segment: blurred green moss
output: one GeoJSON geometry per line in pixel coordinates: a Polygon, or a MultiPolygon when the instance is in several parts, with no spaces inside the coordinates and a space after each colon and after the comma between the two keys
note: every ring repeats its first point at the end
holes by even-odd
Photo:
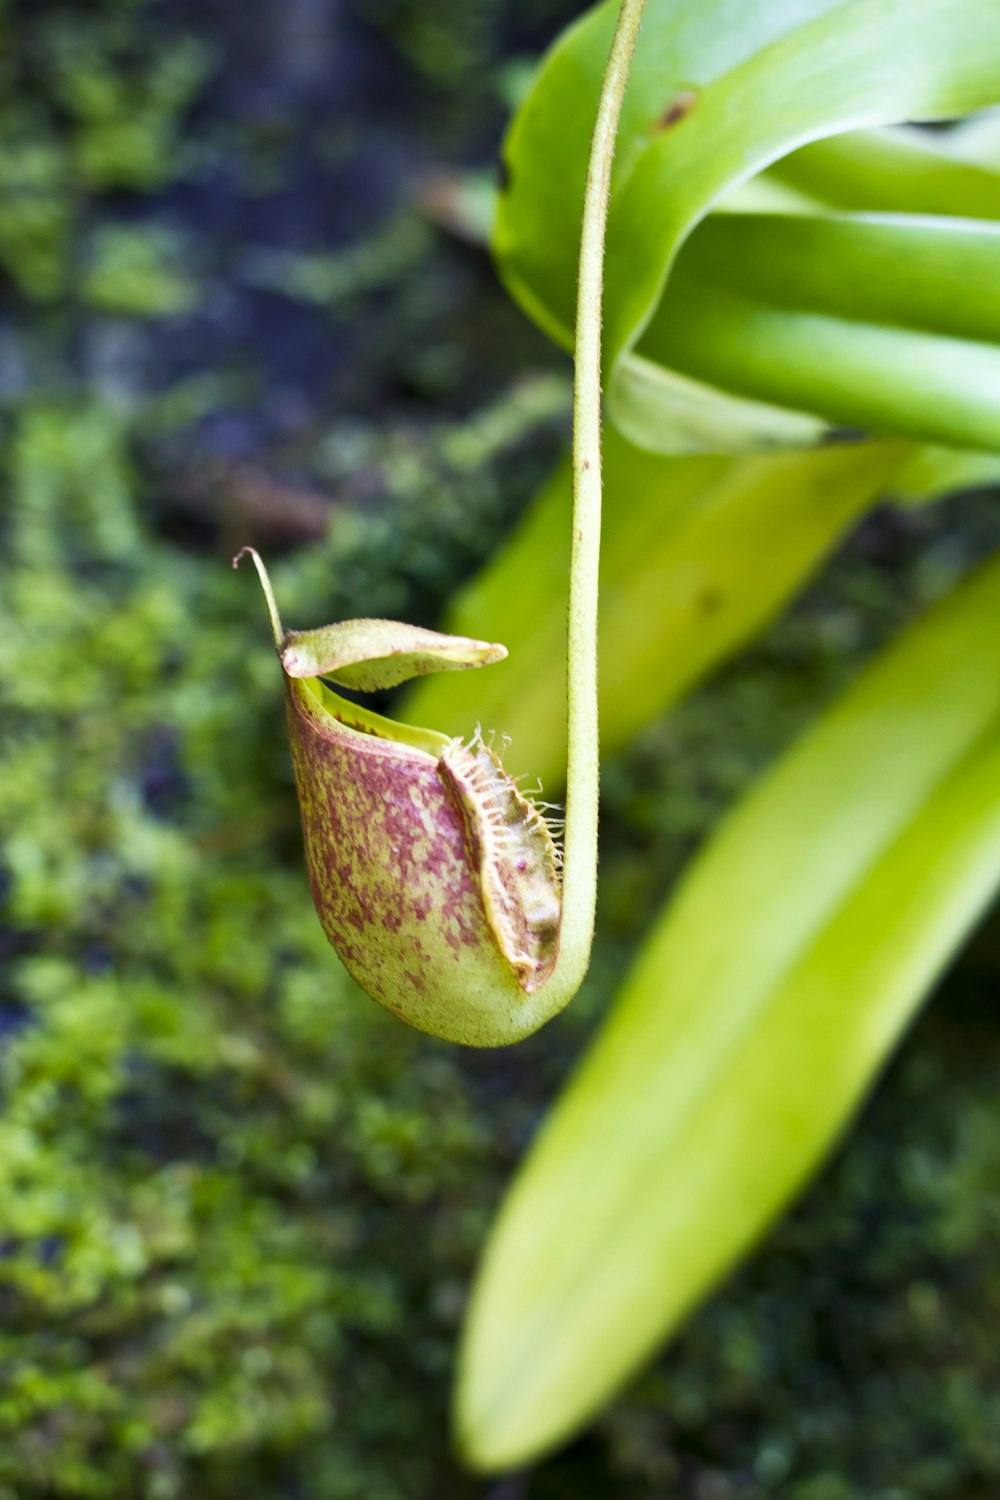
{"type": "Polygon", "coordinates": [[[90,238],[86,265],[81,280],[81,296],[92,306],[100,311],[136,316],[171,316],[191,311],[198,300],[195,284],[184,268],[182,247],[177,237],[163,228],[109,224],[100,226],[90,238]]]}
{"type": "MultiPolygon", "coordinates": [[[[183,551],[149,528],[136,502],[143,489],[127,427],[99,403],[26,406],[8,425],[0,679],[5,738],[0,814],[7,956],[0,988],[0,1199],[5,1206],[0,1254],[0,1495],[105,1497],[308,1493],[333,1500],[479,1494],[447,1458],[446,1399],[455,1332],[477,1247],[513,1157],[607,992],[682,851],[846,667],[815,625],[793,620],[608,772],[604,927],[589,995],[564,1024],[511,1056],[471,1058],[406,1031],[357,992],[321,938],[301,864],[277,677],[255,591],[211,553],[183,551]]],[[[982,1000],[995,970],[987,933],[978,960],[928,1021],[844,1156],[755,1262],[586,1441],[533,1476],[533,1497],[718,1496],[722,1500],[958,1500],[1000,1479],[994,1327],[1000,1312],[996,1020],[982,1000]]],[[[391,599],[404,612],[444,586],[434,537],[454,526],[441,502],[441,459],[405,469],[406,492],[280,564],[285,598],[322,607],[321,594],[391,599]]],[[[837,569],[815,611],[867,650],[878,570],[856,558],[837,569]]],[[[514,418],[505,406],[482,414],[450,459],[475,476],[514,418]]],[[[923,536],[902,571],[918,594],[923,536]]]]}
{"type": "Polygon", "coordinates": [[[88,194],[110,190],[148,193],[184,175],[198,158],[181,131],[186,112],[212,71],[211,51],[195,36],[165,32],[159,47],[148,0],[109,0],[96,6],[8,4],[0,14],[0,267],[26,297],[45,302],[62,297],[75,285],[77,245],[86,222],[88,194]]]}
{"type": "MultiPolygon", "coordinates": [[[[14,947],[4,971],[0,1198],[3,1202],[0,1479],[13,1493],[90,1495],[232,1493],[308,1453],[314,1494],[367,1495],[371,1445],[427,1420],[418,1371],[440,1376],[453,1336],[458,1288],[482,1224],[483,1203],[470,1193],[487,1148],[458,1071],[440,1048],[423,1046],[364,1000],[339,968],[316,925],[294,849],[296,813],[281,740],[280,695],[253,598],[216,558],[196,562],[111,523],[102,534],[94,508],[107,499],[109,522],[130,462],[101,411],[27,412],[11,446],[16,502],[7,538],[0,678],[6,733],[0,812],[7,919],[14,947]],[[387,1350],[398,1342],[414,1388],[396,1393],[387,1350]],[[424,1328],[412,1350],[411,1305],[424,1328]]],[[[428,1459],[402,1445],[381,1486],[385,1496],[410,1494],[428,1459]]]]}

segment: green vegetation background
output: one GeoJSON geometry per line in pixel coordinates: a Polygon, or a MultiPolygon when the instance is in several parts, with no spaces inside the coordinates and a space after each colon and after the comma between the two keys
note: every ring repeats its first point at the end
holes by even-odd
{"type": "Polygon", "coordinates": [[[462,1476],[448,1454],[446,1399],[465,1289],[502,1186],[683,861],[738,790],[891,632],[1000,535],[994,499],[969,496],[935,512],[875,517],[783,624],[607,769],[600,943],[591,982],[568,1016],[511,1053],[469,1055],[405,1031],[355,991],[324,942],[307,895],[275,664],[254,579],[228,571],[233,546],[251,539],[278,560],[278,592],[294,625],[363,613],[433,621],[447,592],[485,558],[553,460],[567,425],[560,362],[505,301],[483,256],[434,225],[451,203],[439,169],[489,163],[519,66],[575,7],[496,0],[288,0],[256,6],[8,1],[0,12],[0,403],[2,476],[0,902],[0,1500],[59,1497],[352,1500],[646,1500],[987,1500],[1000,1486],[1000,1143],[996,928],[988,923],[908,1042],[862,1122],[802,1205],[649,1373],[575,1447],[532,1472],[491,1486],[462,1476]]]}

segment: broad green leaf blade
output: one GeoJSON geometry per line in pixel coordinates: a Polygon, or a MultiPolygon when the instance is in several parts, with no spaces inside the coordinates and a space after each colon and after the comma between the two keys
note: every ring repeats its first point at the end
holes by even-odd
{"type": "MultiPolygon", "coordinates": [[[[1000,99],[1000,10],[989,0],[876,0],[783,0],[761,7],[736,6],[731,0],[651,0],[635,59],[620,137],[609,226],[605,305],[609,396],[619,421],[628,408],[624,363],[654,316],[677,251],[701,220],[741,183],[807,143],[894,120],[963,114],[1000,99]]],[[[511,130],[505,150],[508,184],[500,199],[495,244],[503,275],[523,306],[555,337],[568,346],[572,324],[577,238],[587,136],[614,8],[606,4],[591,12],[554,47],[511,130]]],[[[995,190],[994,175],[927,151],[928,199],[954,213],[967,195],[970,215],[982,213],[995,190]],[[951,195],[938,190],[950,171],[951,195]]],[[[931,430],[937,439],[993,445],[992,430],[974,436],[931,430]]],[[[773,404],[771,393],[744,385],[736,393],[773,404]]],[[[874,425],[892,431],[898,406],[874,425]]],[[[632,411],[627,428],[636,437],[639,417],[632,411]]],[[[995,394],[984,401],[995,420],[995,394]]]]}
{"type": "Polygon", "coordinates": [[[699,453],[738,453],[773,447],[805,447],[817,444],[829,433],[829,424],[820,417],[727,392],[633,353],[620,361],[613,400],[608,405],[608,417],[623,436],[647,451],[676,456],[699,453]]]}
{"type": "MultiPolygon", "coordinates": [[[[802,24],[789,26],[779,40],[758,47],[740,63],[702,89],[695,106],[676,126],[655,136],[619,189],[610,219],[606,311],[608,350],[610,360],[634,342],[656,307],[671,262],[684,238],[728,187],[754,174],[798,145],[865,124],[963,114],[1000,99],[1000,9],[987,0],[889,0],[849,0],[802,24]]],[[[676,5],[655,5],[650,19],[669,31],[676,5]]],[[[701,25],[717,23],[716,4],[698,6],[701,25]]]]}
{"type": "MultiPolygon", "coordinates": [[[[611,429],[605,437],[605,480],[608,514],[601,559],[600,700],[603,752],[618,750],[665,707],[764,626],[813,571],[851,524],[882,494],[912,450],[901,444],[842,445],[817,452],[735,459],[712,456],[666,459],[637,449],[611,429]]],[[[403,716],[459,735],[478,722],[512,740],[504,761],[513,769],[540,776],[547,790],[557,791],[565,770],[565,621],[572,487],[569,465],[563,464],[547,485],[502,553],[456,598],[444,626],[458,635],[485,632],[507,643],[508,659],[473,682],[460,673],[425,679],[407,695],[403,716]]]]}
{"type": "MultiPolygon", "coordinates": [[[[661,284],[682,241],[725,192],[807,142],[879,122],[971,111],[1000,97],[1000,15],[989,0],[925,0],[917,9],[904,0],[782,0],[754,8],[727,0],[650,0],[633,66],[620,135],[611,215],[608,282],[609,354],[613,359],[635,338],[659,299],[661,284]]],[[[576,243],[590,125],[616,6],[597,6],[553,47],[510,131],[503,153],[509,181],[500,201],[495,243],[503,272],[516,292],[566,344],[572,327],[576,243]]]]}
{"type": "MultiPolygon", "coordinates": [[[[693,282],[679,283],[660,334],[651,328],[640,346],[645,357],[693,378],[755,401],[816,413],[831,423],[957,446],[1000,450],[1000,345],[780,308],[693,282]]],[[[617,393],[609,402],[609,415],[619,421],[617,393]]]]}
{"type": "Polygon", "coordinates": [[[915,449],[896,474],[893,486],[893,498],[897,503],[905,505],[921,505],[940,498],[951,492],[1000,484],[1000,454],[927,446],[915,449]]]}
{"type": "MultiPolygon", "coordinates": [[[[890,431],[948,444],[1000,449],[1000,226],[969,220],[892,215],[818,216],[748,213],[710,216],[683,248],[663,298],[635,353],[623,357],[610,405],[611,419],[642,444],[667,452],[689,447],[688,434],[677,424],[671,391],[656,371],[674,372],[749,401],[771,403],[770,438],[782,437],[776,419],[815,414],[840,425],[890,431]],[[636,364],[639,359],[650,389],[636,391],[636,364]]],[[[730,435],[746,443],[747,431],[730,420],[730,435]]]]}
{"type": "Polygon", "coordinates": [[[523,1463],[573,1432],[658,1345],[801,1186],[843,1126],[914,1010],[1000,881],[1000,561],[995,561],[899,640],[738,806],[699,858],[649,940],[594,1048],[544,1127],[501,1212],[473,1295],[462,1354],[456,1413],[460,1442],[473,1465],[490,1471],[523,1463]]]}
{"type": "Polygon", "coordinates": [[[942,145],[954,159],[983,168],[996,174],[1000,174],[1000,110],[995,109],[986,112],[974,119],[963,121],[943,138],[942,145]]]}
{"type": "Polygon", "coordinates": [[[906,127],[857,131],[815,142],[775,162],[766,177],[821,201],[847,209],[897,213],[945,215],[992,220],[1000,219],[1000,143],[995,134],[981,134],[979,121],[965,122],[943,135],[906,127]]]}
{"type": "Polygon", "coordinates": [[[682,310],[682,284],[697,283],[702,289],[737,294],[777,309],[814,312],[852,322],[878,324],[1000,345],[1000,223],[924,215],[874,214],[828,214],[823,216],[749,213],[709,216],[682,249],[666,295],[638,347],[654,358],[669,335],[671,316],[682,310]]]}

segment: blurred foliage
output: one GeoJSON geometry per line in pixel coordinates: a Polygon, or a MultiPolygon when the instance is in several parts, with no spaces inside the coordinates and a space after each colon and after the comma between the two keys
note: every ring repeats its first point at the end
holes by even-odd
{"type": "Polygon", "coordinates": [[[437,0],[432,7],[415,0],[355,0],[355,9],[366,21],[384,31],[407,62],[431,85],[461,98],[477,84],[503,88],[504,71],[498,72],[497,63],[503,41],[512,34],[523,43],[526,32],[534,38],[550,37],[559,24],[576,11],[559,0],[536,0],[530,5],[523,0],[437,0]]]}
{"type": "Polygon", "coordinates": [[[312,915],[295,850],[295,809],[281,744],[279,695],[254,603],[214,558],[198,564],[114,525],[79,546],[94,494],[114,511],[130,467],[99,413],[31,413],[18,426],[12,563],[3,580],[2,694],[7,731],[1,814],[10,951],[0,1012],[5,1037],[0,1155],[3,1200],[0,1479],[14,1493],[87,1495],[237,1493],[301,1470],[315,1495],[409,1495],[430,1485],[434,1459],[419,1438],[443,1381],[464,1272],[482,1226],[485,1136],[446,1048],[422,1048],[360,997],[333,960],[312,915]]]}
{"type": "Polygon", "coordinates": [[[86,194],[114,188],[150,192],[181,176],[191,163],[191,153],[182,149],[180,130],[184,113],[212,68],[208,49],[195,36],[170,34],[169,45],[158,45],[145,0],[115,0],[95,7],[8,4],[0,22],[0,264],[25,295],[44,301],[61,296],[72,286],[76,248],[85,224],[86,194]]]}
{"type": "MultiPolygon", "coordinates": [[[[928,559],[900,522],[836,570],[823,595],[773,633],[740,669],[694,698],[608,771],[604,933],[589,998],[563,1023],[510,1056],[471,1058],[401,1028],[353,989],[325,944],[308,900],[281,726],[278,684],[255,591],[214,557],[177,550],[135,515],[136,465],[105,410],[29,408],[11,423],[0,670],[6,746],[0,808],[5,894],[0,1161],[5,1218],[0,1268],[0,1495],[284,1495],[408,1497],[480,1492],[451,1469],[443,1445],[448,1367],[468,1274],[493,1202],[511,1162],[686,846],[843,674],[899,611],[884,578],[887,557],[920,595],[928,559]]],[[[987,932],[973,965],[924,1025],[850,1151],[728,1293],[714,1302],[664,1363],[583,1442],[533,1475],[530,1495],[683,1495],[804,1500],[966,1496],[970,1479],[1000,1478],[994,1347],[1000,1219],[995,1020],[984,999],[995,958],[987,932]]],[[[443,521],[433,479],[369,517],[334,518],[323,552],[324,586],[353,610],[371,596],[404,607],[446,583],[427,572],[435,550],[406,545],[443,521]]],[[[309,556],[284,562],[287,597],[310,597],[309,556]]],[[[971,531],[990,528],[985,508],[970,503],[971,531]]]]}
{"type": "Polygon", "coordinates": [[[1000,1144],[996,1115],[995,1019],[980,976],[961,979],[922,1022],[921,1032],[868,1112],[861,1137],[815,1185],[807,1201],[773,1235],[768,1247],[682,1336],[672,1353],[600,1424],[629,1494],[718,1496],[722,1500],[908,1500],[993,1494],[1000,1479],[1000,1390],[992,1331],[1000,1314],[1000,1200],[997,1193],[1000,1144]]]}
{"type": "MultiPolygon", "coordinates": [[[[353,988],[326,945],[308,899],[275,665],[253,579],[230,573],[224,547],[253,538],[268,550],[292,624],[319,624],[332,609],[434,621],[448,590],[481,561],[543,473],[566,410],[562,379],[510,380],[544,355],[482,272],[437,237],[350,307],[366,338],[352,353],[350,403],[276,421],[300,370],[285,345],[280,397],[244,414],[265,377],[232,369],[212,318],[243,295],[235,280],[202,283],[198,198],[180,236],[137,249],[120,225],[182,221],[168,179],[197,158],[210,133],[188,124],[209,41],[159,114],[158,180],[120,143],[83,177],[85,118],[59,94],[55,18],[69,14],[96,49],[121,131],[151,117],[139,85],[167,64],[166,5],[9,3],[2,13],[5,131],[18,121],[24,155],[3,153],[0,181],[19,171],[48,187],[17,199],[38,235],[8,206],[0,216],[4,329],[0,375],[20,359],[29,376],[0,390],[0,713],[0,1500],[289,1497],[317,1500],[464,1500],[485,1490],[456,1471],[445,1448],[449,1367],[471,1267],[503,1184],[679,866],[720,810],[909,612],[998,540],[989,500],[872,521],[812,594],[738,665],[697,694],[607,770],[601,939],[589,988],[562,1022],[512,1054],[470,1057],[401,1029],[353,988]],[[71,239],[83,224],[91,300],[12,346],[27,300],[64,294],[71,239]],[[169,286],[193,276],[207,334],[140,320],[134,274],[156,313],[180,307],[169,286]]],[[[539,1500],[902,1500],[974,1500],[997,1491],[1000,1390],[995,1353],[1000,1225],[995,933],[988,929],[916,1034],[841,1161],[671,1353],[583,1442],[501,1493],[539,1500]]],[[[274,302],[251,328],[261,364],[273,354],[274,302]]],[[[303,232],[279,247],[313,255],[332,248],[303,232]]],[[[340,352],[338,324],[319,322],[319,337],[340,352]]],[[[409,72],[413,120],[428,98],[409,72]]],[[[296,301],[282,297],[281,326],[295,322],[296,301]]]]}
{"type": "Polygon", "coordinates": [[[105,311],[136,315],[176,315],[190,310],[196,299],[195,288],[183,268],[181,248],[176,237],[167,230],[119,225],[103,225],[96,230],[88,245],[89,255],[82,282],[82,296],[93,306],[105,311]]]}

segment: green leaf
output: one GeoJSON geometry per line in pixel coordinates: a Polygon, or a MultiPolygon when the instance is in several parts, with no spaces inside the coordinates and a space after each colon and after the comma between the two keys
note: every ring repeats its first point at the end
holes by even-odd
{"type": "Polygon", "coordinates": [[[955,160],[982,167],[1000,177],[1000,113],[994,110],[971,120],[966,120],[942,137],[942,145],[955,160]]]}
{"type": "Polygon", "coordinates": [[[1000,561],[994,561],[901,638],[735,809],[690,871],[645,948],[596,1044],[544,1127],[501,1212],[474,1292],[465,1337],[456,1407],[460,1442],[473,1465],[491,1471],[525,1462],[572,1433],[632,1373],[787,1203],[837,1137],[920,1001],[990,899],[1000,877],[1000,561]]]}
{"type": "Polygon", "coordinates": [[[993,220],[1000,218],[1000,139],[995,120],[988,115],[960,123],[942,134],[907,126],[855,131],[811,143],[774,163],[765,176],[819,202],[848,209],[915,214],[944,215],[993,220]]]}
{"type": "MultiPolygon", "coordinates": [[[[750,177],[793,153],[790,184],[819,197],[870,206],[873,191],[902,161],[901,188],[878,206],[1000,216],[1000,177],[983,167],[915,147],[908,137],[877,142],[866,174],[863,136],[851,149],[826,151],[808,143],[890,121],[964,114],[1000,98],[1000,11],[987,0],[803,0],[750,8],[724,0],[678,6],[671,0],[651,0],[635,57],[619,142],[609,228],[605,305],[609,408],[630,435],[666,452],[677,407],[672,390],[658,413],[646,380],[641,412],[632,404],[637,380],[629,368],[653,322],[678,251],[707,214],[750,177]]],[[[936,441],[987,447],[1000,445],[1000,357],[991,345],[893,337],[838,315],[831,327],[793,317],[764,318],[756,305],[712,305],[707,293],[698,306],[664,309],[672,342],[659,355],[681,358],[680,373],[714,385],[727,374],[729,392],[766,405],[790,405],[836,421],[861,421],[879,431],[913,433],[915,425],[936,441]],[[940,391],[957,371],[966,375],[941,415],[940,391]],[[841,389],[829,390],[839,361],[847,361],[841,389]],[[823,342],[810,367],[805,355],[816,339],[823,342]]],[[[504,155],[509,184],[501,197],[494,244],[506,282],[528,312],[561,343],[570,343],[579,217],[587,139],[614,6],[602,5],[566,34],[550,54],[509,135],[504,155]]],[[[732,413],[748,443],[781,438],[780,430],[751,423],[737,410],[732,413]]],[[[982,278],[966,288],[969,299],[989,284],[982,278]]],[[[878,280],[891,283],[892,268],[883,266],[878,280]]]]}
{"type": "Polygon", "coordinates": [[[950,492],[1000,484],[1000,454],[928,446],[914,449],[912,455],[897,472],[893,487],[896,503],[908,505],[920,505],[937,499],[950,492]]]}
{"type": "MultiPolygon", "coordinates": [[[[639,347],[648,360],[758,402],[813,412],[832,423],[945,444],[1000,450],[1000,345],[804,311],[791,311],[709,286],[681,281],[639,347]]],[[[612,419],[624,423],[620,390],[608,405],[612,419]]],[[[649,432],[657,447],[668,437],[661,417],[649,432]]],[[[993,280],[1000,284],[1000,258],[997,254],[993,280]]]]}
{"type": "MultiPolygon", "coordinates": [[[[749,447],[762,441],[807,441],[818,434],[805,412],[845,426],[882,429],[954,445],[1000,444],[1000,226],[973,220],[919,215],[744,213],[711,215],[684,245],[661,301],[633,354],[622,361],[609,415],[631,438],[659,451],[677,451],[691,444],[687,429],[665,405],[664,381],[680,375],[716,389],[716,401],[731,401],[733,395],[770,403],[768,425],[749,430],[729,413],[720,438],[727,448],[749,447]],[[636,388],[638,366],[653,383],[652,399],[636,388]],[[812,424],[797,436],[791,422],[812,424]]],[[[713,447],[713,433],[701,433],[701,447],[713,447]]]]}
{"type": "MultiPolygon", "coordinates": [[[[721,290],[789,311],[810,311],[849,321],[917,329],[950,337],[1000,344],[1000,224],[926,215],[868,214],[814,216],[746,213],[710,216],[680,253],[675,272],[677,281],[721,290]]],[[[654,357],[668,334],[674,281],[638,348],[654,357]]]]}
{"type": "MultiPolygon", "coordinates": [[[[605,478],[608,516],[601,556],[600,703],[603,753],[619,750],[656,715],[755,634],[778,612],[859,516],[892,484],[895,473],[914,451],[900,443],[841,445],[820,451],[740,458],[705,456],[670,459],[641,451],[610,428],[605,435],[605,478]]],[[[471,682],[462,673],[425,679],[407,695],[405,716],[459,735],[478,722],[511,738],[505,762],[515,770],[540,776],[547,789],[556,790],[564,776],[566,732],[564,653],[572,481],[568,462],[559,467],[502,553],[455,599],[444,627],[459,636],[481,631],[508,643],[508,660],[471,682]]]]}
{"type": "Polygon", "coordinates": [[[658,362],[633,354],[621,363],[608,416],[622,434],[639,447],[672,456],[696,453],[735,453],[776,446],[801,447],[816,444],[827,434],[828,423],[820,418],[755,399],[742,397],[678,372],[658,362]]]}

